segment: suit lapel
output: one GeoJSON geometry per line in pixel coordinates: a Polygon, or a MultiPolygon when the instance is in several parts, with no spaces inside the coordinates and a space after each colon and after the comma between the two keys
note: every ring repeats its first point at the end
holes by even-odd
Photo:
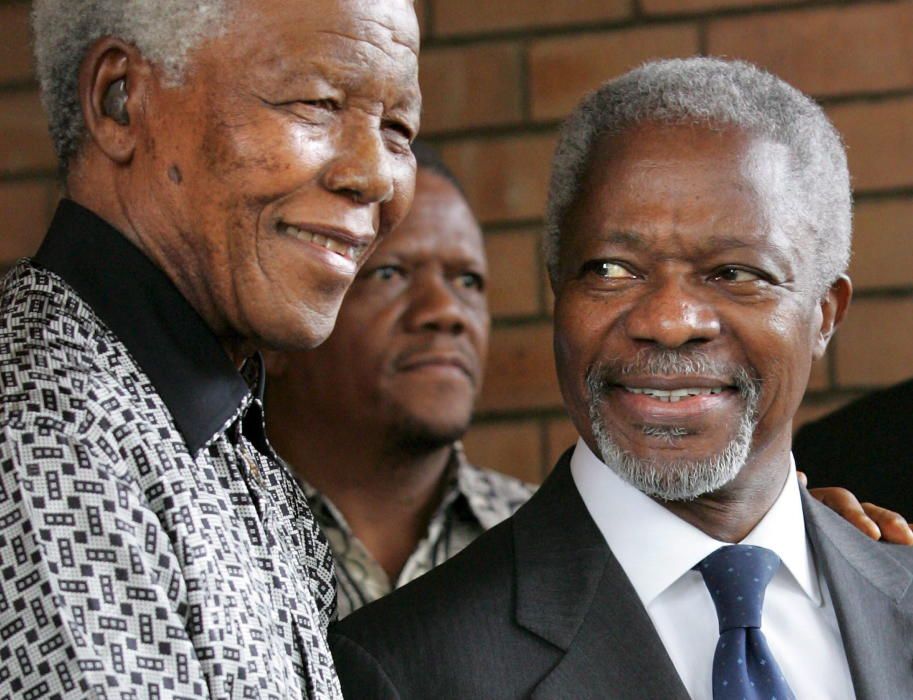
{"type": "Polygon", "coordinates": [[[911,608],[913,573],[890,554],[890,545],[874,544],[825,507],[803,492],[803,504],[808,532],[814,551],[817,565],[825,577],[834,606],[857,696],[861,700],[880,700],[887,698],[913,698],[913,612],[911,608]]]}
{"type": "Polygon", "coordinates": [[[569,469],[570,451],[563,456],[550,477],[535,496],[514,518],[517,623],[564,651],[563,657],[532,693],[532,698],[604,699],[609,697],[687,699],[687,694],[647,614],[623,570],[610,551],[577,492],[569,469]]]}

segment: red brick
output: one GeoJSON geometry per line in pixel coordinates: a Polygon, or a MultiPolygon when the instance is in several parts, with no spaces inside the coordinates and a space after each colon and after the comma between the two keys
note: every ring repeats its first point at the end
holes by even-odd
{"type": "Polygon", "coordinates": [[[872,103],[863,102],[836,106],[828,110],[832,120],[843,135],[847,145],[850,167],[854,186],[857,191],[910,186],[913,182],[913,97],[872,103]]]}
{"type": "Polygon", "coordinates": [[[847,319],[838,333],[836,355],[838,384],[842,386],[873,386],[893,384],[913,375],[913,299],[906,298],[894,299],[860,299],[853,303],[847,319]]]}
{"type": "Polygon", "coordinates": [[[913,286],[913,198],[857,203],[855,214],[854,251],[849,271],[856,291],[882,287],[913,286]]]}
{"type": "Polygon", "coordinates": [[[803,1],[801,0],[641,0],[641,6],[645,14],[680,14],[714,10],[749,8],[757,6],[768,6],[772,4],[785,5],[803,1]]]}
{"type": "Polygon", "coordinates": [[[551,157],[554,149],[555,137],[550,134],[474,140],[451,144],[442,148],[442,155],[465,187],[468,199],[476,214],[483,223],[516,219],[528,219],[541,217],[544,211],[551,157]]]}
{"type": "Polygon", "coordinates": [[[463,441],[467,455],[471,462],[479,466],[497,470],[530,483],[538,484],[542,479],[541,456],[542,452],[540,427],[537,421],[524,420],[518,421],[474,424],[463,441]]]}
{"type": "Polygon", "coordinates": [[[414,6],[419,25],[422,43],[427,42],[428,24],[428,2],[425,0],[416,0],[414,6]]]}
{"type": "Polygon", "coordinates": [[[29,3],[14,3],[7,5],[0,5],[0,83],[16,82],[30,79],[33,75],[32,58],[30,43],[29,22],[29,3]]]}
{"type": "Polygon", "coordinates": [[[548,463],[545,470],[550,471],[554,465],[568,447],[573,446],[577,441],[579,436],[572,422],[568,418],[554,419],[548,423],[546,434],[547,444],[548,463]]]}
{"type": "Polygon", "coordinates": [[[39,169],[53,169],[56,165],[56,161],[48,134],[44,115],[37,92],[13,93],[0,96],[0,171],[12,172],[39,169]]]}
{"type": "Polygon", "coordinates": [[[485,238],[489,269],[488,296],[489,308],[493,317],[516,316],[537,314],[540,309],[540,296],[539,283],[541,278],[538,253],[540,240],[539,231],[532,230],[490,233],[485,238]]]}
{"type": "Polygon", "coordinates": [[[552,331],[550,322],[495,329],[492,334],[485,383],[478,407],[480,411],[506,411],[532,408],[561,406],[561,399],[554,368],[552,345],[552,331]]]}
{"type": "Polygon", "coordinates": [[[0,236],[0,267],[8,267],[19,258],[34,254],[43,238],[51,218],[52,204],[56,197],[56,185],[51,181],[0,183],[0,218],[3,222],[2,236],[0,236]]]}
{"type": "Polygon", "coordinates": [[[676,25],[661,27],[572,36],[538,41],[532,44],[529,57],[530,70],[532,114],[535,119],[553,119],[565,117],[584,95],[604,82],[650,59],[687,56],[698,52],[699,42],[696,26],[691,25],[676,25]]]}
{"type": "Polygon", "coordinates": [[[632,9],[630,0],[436,0],[434,4],[434,31],[436,35],[473,34],[495,31],[529,29],[539,27],[551,27],[580,24],[597,21],[608,21],[621,19],[630,16],[632,9]]]}
{"type": "Polygon", "coordinates": [[[421,55],[420,76],[423,98],[422,133],[496,125],[520,121],[522,117],[521,94],[521,60],[518,46],[509,42],[461,47],[423,50],[421,55]]]}
{"type": "Polygon", "coordinates": [[[718,20],[709,24],[707,36],[710,54],[743,58],[763,66],[805,92],[816,95],[829,95],[868,91],[881,91],[913,87],[913,3],[891,5],[871,4],[854,7],[838,7],[812,11],[796,11],[718,20]]]}

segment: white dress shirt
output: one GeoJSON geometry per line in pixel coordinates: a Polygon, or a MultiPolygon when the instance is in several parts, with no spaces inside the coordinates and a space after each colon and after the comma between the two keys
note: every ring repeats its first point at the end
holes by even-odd
{"type": "MultiPolygon", "coordinates": [[[[712,662],[719,633],[716,611],[702,578],[692,567],[725,543],[709,537],[621,479],[579,440],[571,461],[572,477],[588,510],[640,598],[689,694],[696,700],[712,700],[712,662]]],[[[768,586],[762,616],[762,631],[795,696],[801,700],[856,698],[837,621],[825,581],[818,574],[806,536],[795,466],[791,464],[789,476],[779,497],[758,525],[741,543],[765,547],[777,553],[783,563],[768,586]]]]}

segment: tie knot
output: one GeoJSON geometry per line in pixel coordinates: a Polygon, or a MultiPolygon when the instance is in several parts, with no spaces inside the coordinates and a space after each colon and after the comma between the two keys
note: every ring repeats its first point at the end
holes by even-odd
{"type": "Polygon", "coordinates": [[[765,590],[780,564],[780,559],[775,553],[765,548],[747,545],[723,546],[710,554],[695,567],[702,575],[717,611],[720,633],[730,629],[751,627],[760,628],[765,590]]]}

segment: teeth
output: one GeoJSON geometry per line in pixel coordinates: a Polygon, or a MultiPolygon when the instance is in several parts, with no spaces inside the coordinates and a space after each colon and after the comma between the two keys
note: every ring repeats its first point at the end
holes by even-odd
{"type": "Polygon", "coordinates": [[[308,232],[291,225],[284,225],[282,230],[286,234],[302,240],[316,244],[353,261],[357,261],[361,254],[363,248],[358,246],[351,246],[321,234],[308,232]]]}
{"type": "Polygon", "coordinates": [[[672,390],[666,390],[649,388],[627,387],[626,385],[625,390],[631,393],[647,395],[653,398],[663,401],[672,403],[677,402],[686,397],[705,395],[716,395],[722,393],[724,387],[704,388],[683,388],[672,390]]]}

